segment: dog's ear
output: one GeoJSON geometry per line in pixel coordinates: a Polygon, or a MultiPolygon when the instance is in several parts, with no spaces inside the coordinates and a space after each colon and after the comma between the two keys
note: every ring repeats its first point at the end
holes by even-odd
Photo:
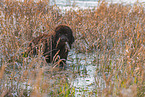
{"type": "Polygon", "coordinates": [[[72,44],[75,40],[74,35],[73,37],[73,32],[71,28],[69,28],[69,31],[70,35],[69,33],[70,37],[69,35],[70,44],[72,44]]]}
{"type": "Polygon", "coordinates": [[[71,38],[71,45],[75,40],[75,39],[72,33],[71,38]]]}
{"type": "Polygon", "coordinates": [[[70,35],[68,38],[69,38],[69,45],[71,49],[71,46],[75,40],[75,38],[74,38],[72,30],[70,28],[70,33],[69,31],[70,35]]]}
{"type": "Polygon", "coordinates": [[[59,35],[55,33],[52,35],[52,40],[54,44],[56,44],[59,38],[59,35]]]}

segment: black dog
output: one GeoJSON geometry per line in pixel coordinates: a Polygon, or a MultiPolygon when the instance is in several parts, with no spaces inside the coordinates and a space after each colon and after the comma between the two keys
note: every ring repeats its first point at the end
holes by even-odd
{"type": "Polygon", "coordinates": [[[61,66],[59,67],[63,67],[65,63],[66,65],[66,60],[68,55],[69,47],[70,49],[73,42],[74,42],[74,38],[72,30],[68,26],[64,25],[60,25],[56,27],[55,31],[51,34],[44,34],[37,37],[30,41],[28,48],[26,52],[27,54],[31,54],[35,55],[39,53],[40,52],[42,52],[46,59],[46,62],[49,63],[54,61],[56,57],[62,60],[59,65],[61,66]]]}

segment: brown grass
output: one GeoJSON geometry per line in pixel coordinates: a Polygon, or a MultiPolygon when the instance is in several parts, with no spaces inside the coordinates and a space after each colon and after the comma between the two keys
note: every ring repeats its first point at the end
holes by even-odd
{"type": "Polygon", "coordinates": [[[95,53],[96,55],[93,61],[99,69],[96,70],[96,72],[101,74],[105,82],[106,86],[100,89],[97,88],[97,80],[96,83],[96,87],[92,94],[89,95],[104,96],[134,97],[138,96],[143,97],[145,94],[145,65],[144,63],[145,57],[145,5],[143,4],[137,3],[133,5],[115,4],[109,4],[105,2],[99,3],[97,8],[74,11],[74,10],[67,11],[63,14],[61,14],[61,10],[56,6],[49,6],[47,1],[35,3],[31,0],[28,2],[23,2],[5,0],[7,1],[1,1],[0,6],[1,11],[0,12],[0,51],[2,52],[0,55],[0,81],[1,85],[0,96],[13,96],[15,92],[17,96],[44,96],[48,95],[55,96],[74,96],[75,91],[73,86],[70,85],[67,79],[69,75],[76,75],[72,72],[66,72],[54,70],[50,65],[50,69],[46,68],[46,63],[42,57],[38,55],[38,57],[31,58],[24,58],[21,54],[27,47],[28,42],[34,37],[35,37],[42,33],[51,33],[56,25],[61,24],[65,24],[69,25],[72,29],[74,33],[76,40],[73,47],[76,53],[95,53]],[[25,90],[22,83],[26,83],[25,90]],[[28,89],[30,85],[32,89],[28,89]],[[57,71],[57,74],[53,73],[57,71]],[[57,80],[53,80],[57,78],[57,80]]]}

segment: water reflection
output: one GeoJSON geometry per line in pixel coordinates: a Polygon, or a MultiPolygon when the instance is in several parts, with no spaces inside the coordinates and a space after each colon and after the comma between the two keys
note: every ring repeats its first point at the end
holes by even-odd
{"type": "Polygon", "coordinates": [[[69,54],[69,61],[72,57],[73,61],[73,64],[77,65],[74,67],[77,68],[80,66],[80,73],[76,74],[77,75],[76,78],[75,77],[72,81],[71,79],[71,86],[72,84],[75,88],[75,95],[76,97],[81,96],[85,94],[85,96],[89,96],[89,92],[93,92],[97,87],[100,88],[102,87],[102,89],[105,85],[105,83],[101,76],[98,75],[96,71],[97,65],[98,64],[94,64],[93,60],[94,60],[95,57],[96,59],[96,54],[89,54],[91,55],[87,54],[88,55],[83,54],[79,53],[81,54],[75,54],[74,50],[72,50],[69,54]],[[97,84],[96,85],[96,80],[97,82],[98,83],[99,81],[99,84],[97,84]]]}
{"type": "Polygon", "coordinates": [[[93,91],[93,90],[95,87],[94,88],[95,84],[94,86],[95,82],[95,69],[96,67],[91,65],[90,66],[86,66],[87,74],[87,76],[80,75],[82,76],[78,76],[76,77],[78,78],[74,79],[75,80],[70,83],[75,87],[76,91],[75,96],[85,94],[79,90],[82,90],[80,89],[87,90],[89,92],[93,91]]]}

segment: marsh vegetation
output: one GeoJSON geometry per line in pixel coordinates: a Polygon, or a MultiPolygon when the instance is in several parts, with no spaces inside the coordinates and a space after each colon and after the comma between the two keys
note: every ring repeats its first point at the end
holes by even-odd
{"type": "Polygon", "coordinates": [[[132,5],[126,4],[109,4],[106,2],[99,2],[97,6],[92,9],[68,10],[62,13],[60,8],[56,6],[50,6],[46,0],[42,2],[34,2],[31,0],[28,2],[22,2],[14,0],[7,0],[3,1],[1,0],[0,7],[0,96],[3,97],[12,96],[10,97],[21,96],[37,96],[44,97],[55,96],[64,97],[83,96],[98,97],[102,96],[125,97],[145,97],[145,3],[136,3],[132,5]],[[70,26],[74,33],[75,38],[75,42],[72,47],[73,48],[69,54],[67,62],[67,66],[66,70],[61,70],[58,68],[54,68],[55,64],[47,64],[44,57],[40,54],[35,57],[25,57],[20,54],[25,51],[28,43],[32,38],[36,37],[42,33],[50,33],[59,24],[65,24],[70,26]],[[75,84],[76,80],[85,80],[87,85],[82,84],[76,83],[75,84]],[[94,80],[90,83],[86,82],[90,82],[90,80],[94,80]]]}

